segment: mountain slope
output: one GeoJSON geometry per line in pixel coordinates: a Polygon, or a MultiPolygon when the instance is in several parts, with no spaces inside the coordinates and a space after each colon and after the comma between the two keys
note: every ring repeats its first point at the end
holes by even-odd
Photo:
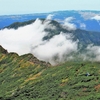
{"type": "Polygon", "coordinates": [[[14,15],[8,15],[0,16],[0,20],[1,18],[0,23],[1,23],[0,25],[0,29],[11,24],[15,22],[22,22],[27,21],[32,19],[41,18],[39,19],[44,18],[44,20],[47,16],[52,15],[53,15],[52,19],[54,20],[58,20],[58,21],[62,22],[67,18],[72,17],[73,19],[72,21],[76,26],[78,28],[84,29],[92,31],[99,31],[100,33],[100,29],[99,20],[95,18],[97,17],[95,16],[99,16],[100,15],[100,11],[86,10],[82,11],[84,10],[79,11],[71,10],[67,10],[63,11],[58,11],[46,13],[42,13],[30,14],[14,15]]]}
{"type": "Polygon", "coordinates": [[[100,93],[100,69],[99,67],[100,63],[96,62],[93,63],[89,62],[69,62],[56,66],[51,66],[45,63],[45,65],[44,66],[44,62],[39,61],[30,54],[27,54],[20,57],[18,54],[14,53],[1,52],[5,50],[1,47],[0,48],[0,100],[99,100],[100,98],[99,91],[100,93]],[[37,62],[34,62],[34,58],[35,60],[37,62]]]}
{"type": "MultiPolygon", "coordinates": [[[[90,31],[78,29],[74,30],[69,30],[61,25],[61,24],[56,21],[52,20],[49,24],[56,27],[56,29],[47,29],[46,27],[45,31],[49,33],[49,34],[44,37],[43,40],[47,40],[51,38],[56,35],[60,34],[60,32],[67,33],[65,34],[70,34],[74,36],[73,40],[75,40],[73,41],[79,40],[79,44],[85,45],[92,44],[96,45],[100,45],[100,32],[90,31]]],[[[35,22],[35,20],[28,20],[30,21],[21,22],[17,22],[10,25],[4,28],[12,29],[10,28],[19,29],[17,28],[22,27],[26,25],[29,25],[35,22]]],[[[45,19],[41,19],[42,23],[46,22],[45,21],[45,19]]]]}

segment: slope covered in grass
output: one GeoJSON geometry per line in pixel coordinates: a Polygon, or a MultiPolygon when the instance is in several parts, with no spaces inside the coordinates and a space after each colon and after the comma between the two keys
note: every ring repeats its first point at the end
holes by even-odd
{"type": "Polygon", "coordinates": [[[60,65],[54,66],[50,66],[50,64],[37,60],[35,57],[30,54],[28,54],[21,56],[15,53],[9,53],[4,49],[1,46],[0,49],[0,100],[99,100],[100,98],[100,94],[99,96],[100,90],[100,63],[98,62],[67,62],[60,65]]]}

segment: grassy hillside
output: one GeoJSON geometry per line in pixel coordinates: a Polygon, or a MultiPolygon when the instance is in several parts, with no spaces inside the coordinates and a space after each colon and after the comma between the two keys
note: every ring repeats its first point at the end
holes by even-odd
{"type": "Polygon", "coordinates": [[[4,49],[0,46],[0,100],[100,100],[100,63],[98,62],[67,62],[60,65],[54,66],[50,66],[50,64],[38,60],[33,56],[31,54],[27,54],[22,56],[18,56],[18,54],[14,53],[9,53],[4,49]]]}

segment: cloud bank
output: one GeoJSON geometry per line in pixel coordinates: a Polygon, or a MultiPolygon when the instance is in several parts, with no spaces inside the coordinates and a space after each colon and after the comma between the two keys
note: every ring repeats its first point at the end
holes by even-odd
{"type": "Polygon", "coordinates": [[[86,20],[90,19],[96,15],[96,13],[90,12],[84,12],[86,11],[82,12],[84,11],[79,11],[79,13],[81,16],[82,17],[86,20]]]}
{"type": "Polygon", "coordinates": [[[97,14],[96,12],[82,12],[80,11],[79,13],[81,16],[82,17],[86,20],[95,20],[100,21],[100,13],[97,14]]]}
{"type": "Polygon", "coordinates": [[[100,21],[100,15],[97,15],[91,18],[92,19],[99,21],[100,21]]]}
{"type": "MultiPolygon", "coordinates": [[[[78,45],[79,41],[73,41],[73,36],[72,34],[60,32],[59,34],[55,35],[51,38],[47,40],[43,40],[43,36],[44,37],[50,34],[54,34],[53,33],[49,33],[44,29],[56,30],[56,28],[54,25],[50,24],[51,20],[51,18],[47,19],[43,21],[39,20],[41,19],[35,19],[37,20],[33,23],[29,25],[27,25],[23,27],[18,28],[17,30],[13,29],[6,29],[0,30],[0,45],[1,45],[10,52],[15,52],[19,54],[20,55],[26,54],[27,53],[31,53],[40,60],[44,61],[49,62],[53,65],[58,64],[61,62],[67,61],[70,60],[77,59],[76,56],[80,59],[80,58],[84,60],[96,61],[100,61],[100,48],[99,46],[95,46],[91,45],[87,46],[85,50],[86,50],[85,54],[84,52],[80,54],[78,53],[80,49],[79,50],[78,45]],[[92,56],[90,55],[93,54],[92,56]]],[[[69,23],[74,19],[71,17],[70,17],[66,19],[65,22],[64,26],[61,26],[67,28],[67,30],[75,30],[76,28],[74,24],[73,23],[69,23]]]]}
{"type": "Polygon", "coordinates": [[[80,23],[80,28],[86,29],[86,24],[82,23],[80,23]]]}
{"type": "Polygon", "coordinates": [[[65,59],[66,59],[67,55],[71,54],[72,52],[76,52],[77,50],[77,42],[73,42],[71,39],[71,36],[70,35],[66,35],[62,33],[58,34],[60,35],[56,35],[48,41],[44,41],[43,43],[39,45],[38,45],[35,49],[33,45],[32,53],[35,54],[36,57],[38,57],[38,59],[44,60],[48,62],[48,61],[53,64],[61,62],[65,59]],[[65,58],[63,57],[66,56],[65,58]]]}
{"type": "Polygon", "coordinates": [[[54,15],[53,14],[49,14],[46,19],[47,20],[52,20],[52,19],[54,15]]]}
{"type": "MultiPolygon", "coordinates": [[[[31,53],[39,59],[44,61],[49,62],[52,64],[59,63],[57,62],[62,62],[63,59],[66,54],[66,56],[72,53],[77,51],[77,41],[75,42],[72,41],[72,36],[61,32],[57,35],[53,36],[54,37],[48,40],[43,40],[43,37],[47,35],[49,35],[49,33],[44,30],[46,29],[50,29],[55,30],[56,28],[56,27],[50,24],[50,20],[49,21],[47,17],[47,19],[43,22],[38,19],[33,23],[29,25],[22,27],[18,28],[17,30],[13,29],[6,29],[0,30],[0,45],[1,45],[10,52],[16,52],[20,55],[26,54],[27,53],[31,53]]],[[[68,28],[72,29],[72,26],[71,28],[70,24],[68,28]]]]}
{"type": "Polygon", "coordinates": [[[76,30],[76,25],[73,23],[71,22],[75,19],[73,17],[69,17],[64,20],[64,24],[63,24],[66,29],[70,31],[72,30],[76,30]]]}

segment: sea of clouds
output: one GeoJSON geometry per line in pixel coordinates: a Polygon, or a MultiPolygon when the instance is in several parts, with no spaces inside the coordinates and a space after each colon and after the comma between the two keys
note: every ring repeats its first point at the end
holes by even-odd
{"type": "MultiPolygon", "coordinates": [[[[70,34],[68,34],[61,32],[57,35],[53,36],[51,39],[47,40],[43,40],[43,36],[44,37],[50,34],[44,30],[47,29],[57,30],[55,26],[50,24],[51,20],[53,16],[54,15],[49,15],[43,23],[40,19],[36,19],[36,21],[29,25],[24,26],[19,28],[15,30],[16,29],[7,29],[7,28],[0,30],[0,45],[1,45],[10,52],[15,52],[19,54],[20,55],[26,54],[27,53],[31,53],[40,60],[44,61],[49,62],[53,65],[57,64],[61,62],[67,61],[76,58],[71,54],[75,53],[77,53],[79,52],[78,47],[78,39],[77,41],[73,41],[73,36],[70,34]]],[[[95,60],[99,61],[100,59],[100,47],[98,46],[89,45],[86,49],[88,51],[84,54],[85,53],[78,55],[85,60],[89,59],[92,60],[97,61],[95,60]],[[90,57],[90,55],[88,58],[88,55],[93,52],[96,57],[93,59],[90,59],[90,57]],[[96,53],[94,52],[95,50],[96,52],[96,53]]],[[[71,30],[76,30],[76,26],[72,23],[71,24],[72,17],[70,17],[65,19],[65,23],[61,26],[63,27],[70,31],[71,30]]]]}

